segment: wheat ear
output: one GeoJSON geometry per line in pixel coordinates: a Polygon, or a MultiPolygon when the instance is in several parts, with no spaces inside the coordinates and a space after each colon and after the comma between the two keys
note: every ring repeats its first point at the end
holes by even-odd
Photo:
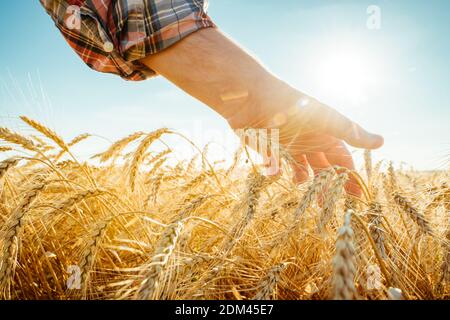
{"type": "Polygon", "coordinates": [[[167,128],[163,128],[152,132],[145,136],[137,148],[134,154],[133,159],[130,166],[130,187],[133,192],[135,187],[136,178],[140,164],[141,164],[144,157],[146,151],[155,140],[159,139],[162,135],[171,132],[167,128]]]}
{"type": "Polygon", "coordinates": [[[151,183],[151,188],[152,190],[150,194],[146,200],[145,203],[147,206],[151,201],[155,204],[156,202],[159,190],[162,183],[164,181],[165,175],[164,173],[159,173],[158,175],[150,180],[149,180],[145,183],[151,183]]]}
{"type": "Polygon", "coordinates": [[[437,194],[434,196],[432,201],[427,205],[426,210],[434,209],[438,206],[443,203],[444,207],[448,210],[450,211],[450,188],[444,186],[442,191],[437,194]]]}
{"type": "Polygon", "coordinates": [[[282,271],[286,268],[287,264],[285,263],[281,263],[271,268],[264,278],[261,281],[258,286],[259,290],[253,298],[253,300],[268,300],[274,295],[276,287],[280,279],[282,271]]]}
{"type": "Polygon", "coordinates": [[[388,168],[389,186],[391,193],[398,188],[397,187],[397,179],[393,165],[392,161],[391,163],[390,161],[388,168]]]}
{"type": "Polygon", "coordinates": [[[154,163],[152,168],[151,169],[147,174],[150,179],[158,170],[167,160],[167,158],[161,158],[154,163]]]}
{"type": "Polygon", "coordinates": [[[90,273],[93,268],[99,247],[100,244],[106,232],[108,226],[114,217],[114,215],[110,215],[109,217],[98,223],[93,227],[89,240],[86,244],[86,250],[83,252],[80,264],[79,266],[81,271],[81,280],[83,291],[83,297],[86,298],[87,294],[88,285],[90,278],[90,273]]]}
{"type": "Polygon", "coordinates": [[[23,219],[33,203],[46,184],[41,177],[37,179],[39,180],[32,185],[21,202],[14,210],[4,225],[1,235],[3,248],[2,249],[0,272],[0,287],[5,294],[9,296],[9,285],[14,273],[15,265],[15,259],[17,254],[18,248],[19,234],[23,226],[23,219]]]}
{"type": "Polygon", "coordinates": [[[189,181],[184,185],[182,187],[183,190],[188,191],[195,187],[205,180],[210,174],[210,171],[204,171],[202,172],[189,181]]]}
{"type": "Polygon", "coordinates": [[[372,158],[371,151],[367,149],[364,152],[365,167],[367,178],[369,182],[370,183],[372,175],[372,158]]]}
{"type": "Polygon", "coordinates": [[[433,233],[431,228],[428,222],[422,213],[411,204],[411,202],[397,192],[394,192],[394,194],[393,198],[396,204],[417,224],[419,228],[423,233],[432,235],[433,233]]]}
{"type": "Polygon", "coordinates": [[[381,220],[383,215],[381,206],[378,202],[374,201],[369,204],[369,230],[374,241],[380,253],[381,257],[385,259],[386,257],[384,242],[384,235],[385,231],[383,229],[381,225],[381,220]]]}
{"type": "Polygon", "coordinates": [[[176,221],[168,226],[164,231],[156,246],[155,252],[149,264],[144,269],[141,275],[144,279],[136,293],[135,298],[141,300],[147,300],[155,298],[155,292],[158,288],[161,275],[176,245],[179,236],[184,226],[181,221],[176,221]]]}
{"type": "Polygon", "coordinates": [[[68,147],[61,137],[58,135],[52,130],[48,128],[42,124],[25,116],[20,116],[20,119],[26,123],[30,126],[44,135],[48,138],[53,141],[62,149],[67,151],[68,147]]]}
{"type": "Polygon", "coordinates": [[[225,254],[230,251],[243,235],[245,230],[253,219],[255,215],[259,197],[265,182],[265,177],[257,171],[252,171],[249,175],[247,180],[248,182],[248,190],[247,195],[245,200],[247,209],[245,215],[241,221],[234,227],[230,234],[230,239],[226,244],[224,250],[225,254]]]}
{"type": "Polygon", "coordinates": [[[33,141],[6,128],[0,127],[0,138],[10,143],[12,143],[18,145],[27,150],[31,151],[38,152],[39,150],[33,141]]]}
{"type": "Polygon", "coordinates": [[[336,252],[333,261],[333,282],[334,300],[353,300],[357,299],[357,294],[354,282],[356,270],[355,267],[355,252],[353,240],[354,234],[351,225],[351,220],[353,212],[354,211],[350,210],[346,212],[344,220],[344,225],[339,229],[336,244],[336,252]]]}
{"type": "Polygon", "coordinates": [[[156,162],[160,160],[173,151],[169,148],[169,149],[164,150],[160,152],[153,157],[147,163],[147,165],[149,165],[156,162]]]}
{"type": "Polygon", "coordinates": [[[15,158],[10,158],[0,162],[0,179],[5,175],[7,171],[15,166],[16,166],[19,161],[19,159],[15,158]]]}
{"type": "Polygon", "coordinates": [[[318,227],[318,231],[321,232],[323,231],[326,225],[333,217],[335,212],[336,204],[338,200],[342,194],[343,190],[345,184],[348,179],[348,174],[344,172],[344,173],[339,174],[337,178],[333,181],[327,193],[323,204],[322,213],[319,218],[318,227]]]}
{"type": "Polygon", "coordinates": [[[4,223],[7,220],[10,214],[10,213],[6,206],[2,203],[0,203],[0,219],[2,219],[4,223]]]}
{"type": "Polygon", "coordinates": [[[225,174],[226,177],[228,177],[234,170],[238,164],[240,158],[242,153],[242,146],[239,146],[237,150],[234,152],[233,159],[231,166],[228,168],[225,174]]]}
{"type": "Polygon", "coordinates": [[[108,160],[121,152],[127,145],[143,136],[146,133],[142,132],[136,132],[119,140],[115,142],[104,152],[93,156],[92,158],[100,158],[100,162],[104,162],[108,161],[108,160]]]}
{"type": "Polygon", "coordinates": [[[294,213],[292,221],[287,229],[282,235],[281,239],[275,242],[278,244],[282,244],[287,241],[292,234],[297,228],[301,218],[304,214],[307,208],[310,207],[313,202],[319,194],[323,191],[325,187],[329,182],[331,178],[334,174],[334,169],[329,169],[321,172],[316,176],[306,192],[303,197],[294,213]]]}
{"type": "Polygon", "coordinates": [[[11,151],[14,149],[10,147],[8,147],[0,146],[0,152],[4,152],[11,151]]]}
{"type": "Polygon", "coordinates": [[[99,196],[107,193],[107,191],[100,189],[95,189],[91,190],[84,190],[74,195],[73,195],[66,199],[58,203],[54,209],[51,213],[51,214],[55,214],[59,212],[60,211],[70,211],[71,208],[78,203],[86,199],[99,196]]]}
{"type": "MultiPolygon", "coordinates": [[[[72,139],[67,145],[68,148],[72,147],[77,144],[91,137],[91,134],[85,133],[83,134],[81,134],[72,139]]],[[[55,156],[54,160],[55,162],[59,160],[67,151],[68,150],[63,149],[55,156]]]]}

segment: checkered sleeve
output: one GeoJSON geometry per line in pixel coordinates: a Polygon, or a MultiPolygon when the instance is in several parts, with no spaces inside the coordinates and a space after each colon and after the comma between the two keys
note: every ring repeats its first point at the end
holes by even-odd
{"type": "Polygon", "coordinates": [[[138,61],[151,54],[157,53],[169,47],[190,34],[202,28],[216,27],[207,14],[207,0],[39,0],[53,20],[55,24],[71,47],[89,67],[97,71],[115,74],[127,80],[135,81],[144,80],[157,74],[153,71],[138,61]]]}

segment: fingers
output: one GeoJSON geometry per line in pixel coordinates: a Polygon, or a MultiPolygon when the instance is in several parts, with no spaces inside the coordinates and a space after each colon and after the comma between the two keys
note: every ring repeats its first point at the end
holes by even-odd
{"type": "Polygon", "coordinates": [[[384,142],[384,140],[382,136],[370,133],[357,124],[335,110],[323,104],[317,102],[305,107],[304,114],[309,121],[311,125],[316,127],[324,132],[324,133],[332,135],[337,138],[345,141],[349,144],[357,148],[376,149],[382,146],[384,142]]]}
{"type": "Polygon", "coordinates": [[[382,136],[370,133],[357,124],[352,122],[346,125],[349,127],[339,126],[330,130],[330,134],[333,134],[334,136],[347,142],[348,144],[358,148],[371,149],[375,149],[379,148],[384,144],[384,140],[382,136]]]}
{"type": "MultiPolygon", "coordinates": [[[[335,165],[343,167],[352,170],[354,169],[354,164],[353,159],[350,153],[343,142],[341,141],[331,148],[326,151],[325,155],[331,165],[335,165]]],[[[349,179],[345,185],[345,189],[348,194],[358,197],[362,197],[362,192],[356,179],[353,175],[349,175],[349,179]]]]}
{"type": "MultiPolygon", "coordinates": [[[[322,171],[329,168],[331,165],[323,152],[312,152],[306,154],[307,159],[310,166],[313,170],[315,176],[319,174],[322,171]]],[[[318,196],[318,203],[320,207],[322,207],[324,200],[324,198],[328,190],[328,186],[324,186],[324,187],[320,192],[318,196]]]]}
{"type": "Polygon", "coordinates": [[[331,165],[323,152],[311,152],[306,154],[306,157],[310,166],[313,169],[315,176],[323,170],[328,168],[332,166],[331,165]]]}
{"type": "Polygon", "coordinates": [[[304,182],[308,179],[309,175],[308,170],[308,163],[306,158],[305,155],[301,154],[294,157],[296,161],[296,163],[292,166],[294,171],[294,182],[300,184],[304,182]]]}

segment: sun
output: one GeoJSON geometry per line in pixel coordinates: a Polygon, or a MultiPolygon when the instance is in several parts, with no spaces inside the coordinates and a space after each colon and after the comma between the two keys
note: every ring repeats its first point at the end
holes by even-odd
{"type": "Polygon", "coordinates": [[[318,59],[317,63],[316,76],[321,88],[326,94],[353,102],[358,103],[363,101],[367,98],[367,93],[376,78],[376,68],[374,67],[373,60],[366,54],[353,48],[341,48],[338,50],[328,50],[318,59]]]}

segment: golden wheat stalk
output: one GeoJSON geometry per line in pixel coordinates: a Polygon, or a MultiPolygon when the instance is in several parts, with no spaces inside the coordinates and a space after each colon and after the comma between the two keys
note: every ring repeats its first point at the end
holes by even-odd
{"type": "Polygon", "coordinates": [[[192,270],[192,268],[200,264],[212,261],[218,258],[216,257],[211,255],[205,254],[200,254],[198,253],[193,256],[184,259],[184,267],[192,270]]]}
{"type": "Polygon", "coordinates": [[[182,209],[177,215],[177,220],[185,219],[186,218],[190,215],[194,213],[199,207],[203,205],[205,201],[212,197],[212,195],[201,195],[192,200],[186,200],[185,198],[185,202],[189,201],[189,204],[182,209]]]}
{"type": "Polygon", "coordinates": [[[323,231],[326,225],[333,217],[335,213],[336,204],[342,194],[345,184],[348,179],[348,174],[344,172],[339,174],[337,178],[332,182],[328,190],[323,203],[322,213],[319,217],[319,221],[317,227],[319,232],[323,231]]]}
{"type": "Polygon", "coordinates": [[[397,190],[398,184],[396,175],[394,167],[392,162],[390,162],[388,167],[388,171],[389,183],[388,185],[391,192],[391,193],[397,190]]]}
{"type": "Polygon", "coordinates": [[[2,223],[5,222],[8,218],[10,214],[8,208],[2,203],[0,203],[0,219],[4,220],[2,222],[2,223]]]}
{"type": "Polygon", "coordinates": [[[350,210],[346,212],[344,220],[344,225],[339,229],[336,244],[336,251],[333,260],[333,290],[334,294],[333,296],[334,300],[353,300],[357,299],[357,292],[354,284],[356,271],[355,262],[355,252],[353,240],[354,234],[351,225],[351,219],[354,212],[350,210]]]}
{"type": "Polygon", "coordinates": [[[386,174],[382,173],[381,176],[384,193],[387,200],[389,202],[392,200],[392,196],[394,191],[388,178],[386,174]]]}
{"type": "Polygon", "coordinates": [[[39,150],[32,140],[29,139],[25,137],[6,128],[0,127],[0,139],[2,139],[10,143],[18,145],[27,150],[31,151],[38,152],[39,150]]]}
{"type": "Polygon", "coordinates": [[[276,287],[279,282],[281,275],[282,271],[286,268],[287,264],[285,263],[281,263],[271,268],[266,275],[261,281],[258,286],[259,289],[253,298],[253,300],[268,300],[275,294],[276,287]]]}
{"type": "Polygon", "coordinates": [[[165,150],[164,150],[160,152],[150,159],[147,163],[147,165],[153,164],[154,163],[160,160],[171,153],[173,151],[170,148],[165,150]]]}
{"type": "Polygon", "coordinates": [[[83,298],[87,298],[88,288],[89,288],[90,274],[93,269],[98,251],[102,240],[106,232],[108,226],[111,222],[115,215],[110,215],[105,219],[97,223],[93,228],[89,239],[86,244],[86,248],[83,253],[80,262],[79,267],[81,271],[81,281],[83,292],[83,298]]]}
{"type": "MultiPolygon", "coordinates": [[[[67,145],[68,148],[72,147],[77,144],[91,137],[91,134],[85,133],[80,135],[79,135],[72,139],[67,145]]],[[[54,157],[53,161],[56,162],[68,151],[64,149],[63,149],[54,157]]]]}
{"type": "Polygon", "coordinates": [[[40,176],[29,189],[20,203],[14,210],[6,222],[2,229],[1,236],[2,249],[0,273],[0,287],[3,293],[9,298],[9,287],[13,277],[16,263],[16,259],[18,248],[19,234],[23,227],[23,220],[29,210],[29,209],[40,193],[46,184],[40,176]]]}
{"type": "Polygon", "coordinates": [[[230,234],[230,239],[228,239],[224,249],[225,254],[229,252],[240,239],[244,233],[245,230],[253,219],[255,215],[259,197],[265,182],[265,177],[257,171],[252,171],[249,175],[247,180],[248,182],[248,190],[245,201],[246,203],[246,213],[244,217],[233,229],[230,234]]]}
{"type": "Polygon", "coordinates": [[[386,259],[386,255],[384,243],[384,236],[385,230],[382,228],[381,221],[383,214],[381,204],[375,201],[374,201],[369,204],[369,230],[374,241],[379,251],[382,258],[386,259]]]}
{"type": "MultiPolygon", "coordinates": [[[[158,170],[167,160],[167,158],[162,158],[157,161],[156,161],[151,169],[148,173],[147,176],[148,176],[150,180],[153,176],[158,170]]],[[[146,183],[148,183],[147,181],[146,183]]]]}
{"type": "MultiPolygon", "coordinates": [[[[378,163],[371,169],[371,181],[365,183],[357,172],[336,168],[330,169],[327,176],[315,177],[311,185],[293,185],[289,169],[275,179],[266,177],[259,187],[254,173],[242,178],[248,167],[236,159],[232,173],[215,162],[210,166],[203,148],[201,162],[185,160],[174,162],[167,150],[154,154],[152,145],[144,151],[137,173],[135,192],[129,190],[129,168],[138,151],[132,150],[126,160],[122,155],[130,145],[125,142],[112,152],[111,157],[122,159],[107,166],[95,166],[88,162],[78,165],[75,159],[56,163],[53,156],[43,154],[52,144],[55,155],[62,150],[39,132],[39,137],[29,139],[38,153],[33,160],[11,169],[3,157],[0,161],[0,171],[5,171],[0,182],[0,270],[7,275],[0,294],[1,298],[26,299],[67,299],[80,297],[98,299],[122,298],[163,299],[242,299],[241,293],[247,292],[246,298],[262,299],[323,298],[353,299],[357,297],[373,299],[423,299],[448,297],[449,247],[448,215],[448,170],[396,173],[391,166],[383,182],[378,163]],[[345,209],[366,210],[360,215],[352,213],[351,222],[345,221],[336,239],[317,235],[316,230],[321,219],[326,229],[331,222],[323,216],[325,209],[335,222],[335,206],[340,206],[345,198],[345,209]],[[426,224],[434,229],[432,238],[419,237],[417,242],[411,243],[411,235],[403,210],[409,210],[411,219],[418,212],[427,219],[426,224]],[[356,281],[364,280],[365,267],[374,262],[380,267],[384,290],[363,291],[364,285],[357,287],[356,281]],[[356,177],[365,197],[361,199],[342,194],[343,172],[356,177]],[[81,268],[80,278],[83,291],[64,291],[66,281],[77,274],[66,274],[65,267],[78,262],[81,268]],[[27,196],[39,181],[35,177],[45,177],[48,184],[23,211],[18,210],[27,196]],[[104,212],[106,206],[113,208],[119,218],[113,225],[104,212]],[[426,200],[426,215],[407,195],[426,200]],[[386,197],[378,198],[376,188],[380,182],[386,185],[386,197]],[[284,262],[291,260],[289,274],[276,269],[284,262]],[[90,188],[81,170],[86,170],[94,182],[90,188]],[[316,198],[323,194],[323,206],[315,205],[316,198]],[[146,205],[146,197],[157,200],[153,206],[146,205]],[[224,249],[228,244],[234,255],[224,255],[224,249]],[[349,228],[356,232],[358,240],[352,239],[349,228]],[[78,205],[80,214],[70,214],[78,205]],[[95,194],[96,189],[113,191],[95,194]],[[220,183],[209,183],[212,178],[218,178],[220,183]],[[289,236],[289,243],[282,242],[285,236],[289,236]],[[397,194],[410,204],[404,204],[397,194]]],[[[5,146],[24,151],[18,136],[9,132],[5,146]]],[[[138,147],[148,134],[136,137],[138,147]]],[[[282,156],[293,165],[295,161],[281,151],[282,156]]]]}
{"type": "Polygon", "coordinates": [[[240,147],[234,152],[233,159],[232,163],[228,169],[225,174],[226,177],[229,177],[233,172],[238,164],[240,158],[242,153],[242,146],[238,146],[240,147]]]}
{"type": "Polygon", "coordinates": [[[171,133],[171,131],[166,128],[162,128],[152,132],[145,136],[137,148],[134,154],[133,159],[130,166],[130,179],[129,177],[131,191],[134,191],[135,187],[136,179],[140,164],[141,164],[145,153],[152,143],[158,139],[164,134],[171,133]]]}
{"type": "Polygon", "coordinates": [[[42,124],[25,116],[20,116],[20,119],[36,130],[41,133],[48,138],[53,141],[62,149],[67,151],[68,147],[61,137],[58,135],[52,130],[48,128],[42,124]]]}
{"type": "Polygon", "coordinates": [[[151,183],[151,186],[152,190],[145,202],[147,206],[150,202],[156,203],[159,190],[161,185],[164,180],[165,176],[165,173],[159,173],[158,175],[150,180],[149,180],[145,183],[151,183]]]}
{"type": "Polygon", "coordinates": [[[91,158],[100,158],[100,162],[105,162],[122,152],[130,143],[138,139],[144,135],[145,133],[140,131],[132,134],[113,143],[105,152],[98,154],[95,155],[91,158]]]}
{"type": "Polygon", "coordinates": [[[65,161],[58,162],[56,165],[57,168],[60,169],[66,169],[76,165],[78,164],[75,161],[71,160],[63,160],[65,161]]]}
{"type": "Polygon", "coordinates": [[[332,177],[335,173],[334,169],[330,169],[322,171],[316,176],[306,192],[303,197],[294,213],[292,220],[286,230],[281,236],[274,244],[279,245],[283,245],[287,241],[297,228],[301,218],[304,214],[306,212],[307,208],[311,206],[313,202],[320,193],[324,191],[325,188],[328,184],[332,177]]]}
{"type": "Polygon", "coordinates": [[[222,257],[218,259],[222,261],[222,263],[215,265],[210,266],[202,275],[199,279],[194,286],[192,286],[183,297],[185,299],[191,297],[195,292],[196,296],[206,296],[208,290],[210,290],[213,288],[212,283],[218,276],[228,268],[230,264],[234,262],[234,261],[227,259],[223,259],[222,257]]]}
{"type": "Polygon", "coordinates": [[[416,223],[419,228],[423,233],[432,235],[433,232],[429,223],[421,212],[413,206],[411,202],[403,196],[398,193],[399,192],[394,192],[393,198],[396,204],[416,223]]]}
{"type": "Polygon", "coordinates": [[[19,160],[18,158],[9,158],[0,162],[0,179],[5,175],[8,170],[12,168],[18,164],[19,160]]]}
{"type": "Polygon", "coordinates": [[[72,139],[68,144],[68,147],[71,147],[87,139],[92,136],[92,135],[88,133],[83,133],[85,134],[81,134],[72,139]]]}
{"type": "Polygon", "coordinates": [[[197,153],[196,155],[192,157],[185,169],[185,175],[190,175],[191,172],[195,169],[197,160],[199,157],[199,155],[197,153]]]}
{"type": "Polygon", "coordinates": [[[358,208],[358,203],[355,197],[351,195],[347,194],[346,193],[344,203],[344,207],[345,211],[350,210],[356,210],[357,206],[358,208]]]}
{"type": "Polygon", "coordinates": [[[442,187],[442,191],[441,191],[433,197],[433,200],[427,205],[426,209],[427,211],[433,209],[437,208],[439,205],[443,204],[446,209],[446,210],[450,210],[450,188],[446,187],[442,187]]]}
{"type": "Polygon", "coordinates": [[[204,171],[202,172],[189,181],[184,185],[182,187],[183,190],[188,191],[196,187],[204,181],[211,173],[210,171],[204,171]]]}
{"type": "Polygon", "coordinates": [[[164,231],[156,246],[155,252],[150,262],[146,265],[141,273],[141,277],[144,279],[141,283],[135,295],[135,299],[142,300],[156,299],[155,292],[158,288],[161,275],[176,245],[179,236],[184,226],[184,224],[180,221],[176,221],[168,226],[164,231]]]}
{"type": "Polygon", "coordinates": [[[0,146],[0,152],[6,152],[11,151],[14,149],[10,147],[8,147],[0,146]]]}
{"type": "Polygon", "coordinates": [[[31,134],[30,136],[36,143],[37,141],[37,146],[40,148],[44,148],[49,146],[48,143],[36,135],[35,134],[31,134]]]}
{"type": "Polygon", "coordinates": [[[106,190],[98,189],[95,189],[91,190],[84,190],[77,193],[63,200],[56,205],[54,209],[51,213],[51,215],[57,214],[60,211],[70,211],[73,206],[74,206],[80,202],[89,198],[97,197],[105,194],[108,193],[106,190]]]}

